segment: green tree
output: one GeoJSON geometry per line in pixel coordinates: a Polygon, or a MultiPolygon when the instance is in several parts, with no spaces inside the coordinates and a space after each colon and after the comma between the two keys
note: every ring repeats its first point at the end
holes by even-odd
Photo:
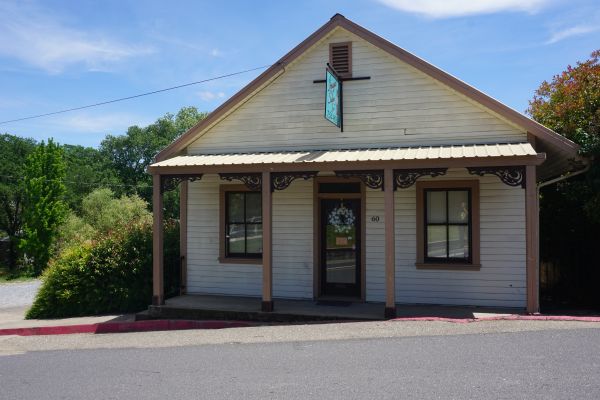
{"type": "Polygon", "coordinates": [[[597,283],[600,279],[600,272],[593,260],[597,259],[597,243],[600,236],[600,167],[598,160],[600,153],[600,49],[591,54],[591,58],[574,66],[568,66],[566,70],[554,76],[550,82],[544,81],[535,93],[527,111],[534,119],[581,145],[581,153],[586,156],[591,164],[589,172],[541,189],[540,203],[540,257],[542,261],[542,276],[547,276],[546,271],[552,270],[552,276],[560,276],[559,280],[545,284],[542,280],[542,298],[551,298],[554,302],[569,303],[589,307],[600,307],[600,298],[597,294],[597,283]]]}
{"type": "Polygon", "coordinates": [[[47,144],[42,141],[28,157],[24,175],[25,184],[24,197],[23,222],[24,232],[20,244],[23,250],[32,273],[37,276],[45,269],[51,256],[51,251],[59,229],[67,210],[63,200],[65,189],[63,181],[65,176],[65,164],[63,158],[62,148],[50,138],[47,144]]]}
{"type": "Polygon", "coordinates": [[[72,210],[80,211],[83,198],[95,189],[106,186],[109,187],[118,187],[121,183],[109,161],[98,149],[76,145],[62,145],[66,167],[66,171],[65,184],[66,188],[65,201],[72,210]]]}
{"type": "Polygon", "coordinates": [[[589,60],[582,62],[577,62],[576,66],[567,66],[566,70],[555,76],[550,82],[544,81],[536,91],[534,97],[530,102],[528,113],[537,121],[549,127],[572,140],[578,140],[576,132],[580,129],[593,135],[600,135],[600,50],[593,51],[589,60]]]}
{"type": "Polygon", "coordinates": [[[576,198],[586,212],[587,216],[596,222],[600,224],[600,167],[597,160],[600,154],[600,50],[596,50],[591,54],[591,58],[583,62],[577,62],[575,68],[569,65],[566,70],[555,76],[550,82],[544,81],[536,91],[527,111],[535,120],[539,122],[581,145],[581,152],[591,160],[591,168],[584,178],[566,182],[558,186],[565,196],[576,198]]]}
{"type": "Polygon", "coordinates": [[[152,124],[145,127],[132,126],[128,129],[126,134],[117,136],[109,135],[103,140],[100,146],[100,151],[110,163],[119,179],[124,185],[122,191],[116,194],[138,194],[150,203],[152,197],[151,178],[146,172],[146,168],[150,165],[157,153],[207,115],[200,112],[194,107],[184,107],[175,115],[169,113],[162,117],[152,124]]]}
{"type": "Polygon", "coordinates": [[[22,217],[24,190],[23,177],[27,156],[35,149],[35,142],[31,139],[26,139],[7,134],[0,135],[0,178],[0,237],[5,235],[9,238],[8,261],[8,266],[11,270],[15,269],[18,263],[18,244],[22,231],[22,217]]]}

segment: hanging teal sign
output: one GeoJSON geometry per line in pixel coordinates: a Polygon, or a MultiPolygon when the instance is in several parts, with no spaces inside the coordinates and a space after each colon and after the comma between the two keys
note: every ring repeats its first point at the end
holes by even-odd
{"type": "Polygon", "coordinates": [[[326,68],[326,77],[325,81],[326,85],[325,96],[325,118],[329,121],[343,130],[342,117],[342,81],[330,68],[326,68]]]}

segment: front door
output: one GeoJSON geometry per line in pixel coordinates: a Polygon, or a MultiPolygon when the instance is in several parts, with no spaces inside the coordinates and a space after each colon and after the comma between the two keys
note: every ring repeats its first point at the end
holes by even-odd
{"type": "Polygon", "coordinates": [[[361,246],[360,227],[361,199],[345,199],[320,199],[321,221],[321,236],[320,240],[321,256],[321,286],[323,295],[360,297],[360,263],[361,257],[360,252],[361,246]]]}

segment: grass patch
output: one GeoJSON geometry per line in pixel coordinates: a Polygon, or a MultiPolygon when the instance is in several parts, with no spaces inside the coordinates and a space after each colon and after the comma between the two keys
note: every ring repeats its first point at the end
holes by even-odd
{"type": "Polygon", "coordinates": [[[11,271],[4,267],[0,267],[0,284],[6,283],[25,282],[35,280],[36,278],[31,276],[22,270],[11,271]]]}

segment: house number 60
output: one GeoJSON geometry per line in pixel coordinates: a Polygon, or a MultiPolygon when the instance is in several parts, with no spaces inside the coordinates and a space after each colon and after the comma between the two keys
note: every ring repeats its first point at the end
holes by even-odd
{"type": "Polygon", "coordinates": [[[372,216],[371,219],[372,222],[379,222],[380,218],[379,216],[372,216]]]}

